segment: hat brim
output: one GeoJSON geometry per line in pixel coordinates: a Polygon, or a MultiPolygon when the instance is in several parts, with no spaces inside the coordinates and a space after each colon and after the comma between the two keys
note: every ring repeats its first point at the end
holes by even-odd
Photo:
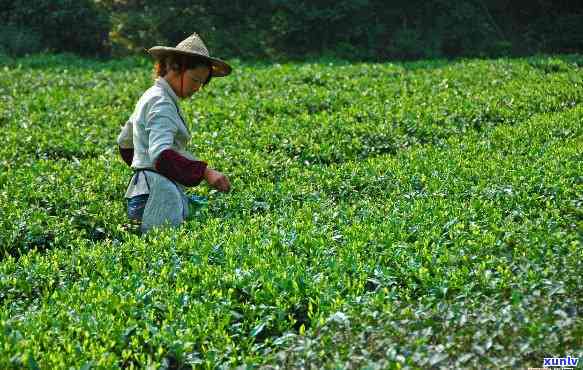
{"type": "Polygon", "coordinates": [[[226,76],[230,74],[232,70],[231,66],[225,62],[217,58],[210,57],[197,53],[175,48],[163,46],[156,46],[146,50],[150,55],[157,60],[159,60],[165,56],[172,54],[176,54],[190,56],[206,60],[211,64],[212,68],[211,73],[212,77],[222,77],[226,76]]]}

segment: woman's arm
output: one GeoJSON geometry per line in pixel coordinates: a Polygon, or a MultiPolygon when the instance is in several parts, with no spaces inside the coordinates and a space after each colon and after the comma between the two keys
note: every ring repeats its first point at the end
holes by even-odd
{"type": "Polygon", "coordinates": [[[151,107],[147,117],[146,128],[149,140],[148,147],[149,155],[155,169],[161,174],[174,181],[186,186],[195,186],[199,184],[204,177],[204,173],[208,164],[204,162],[190,159],[182,155],[177,151],[172,149],[175,136],[181,123],[176,113],[176,109],[171,103],[163,101],[157,101],[151,107]]]}
{"type": "Polygon", "coordinates": [[[159,156],[155,162],[154,167],[159,173],[185,186],[197,186],[204,178],[204,174],[207,168],[207,163],[200,161],[193,161],[181,155],[177,152],[171,149],[165,149],[159,156]]]}
{"type": "Polygon", "coordinates": [[[161,174],[174,181],[186,186],[196,186],[204,179],[213,187],[221,191],[229,191],[230,187],[228,179],[220,172],[207,168],[207,164],[203,161],[193,160],[182,155],[177,151],[172,149],[175,136],[181,123],[180,119],[175,112],[175,107],[168,102],[158,101],[153,104],[148,114],[146,125],[146,130],[149,136],[149,155],[153,163],[154,168],[161,174]]]}
{"type": "Polygon", "coordinates": [[[124,125],[117,139],[120,154],[123,159],[130,167],[132,163],[134,150],[133,149],[133,128],[131,120],[128,120],[124,125]]]}
{"type": "Polygon", "coordinates": [[[120,145],[119,147],[119,151],[122,158],[127,165],[131,167],[133,161],[134,149],[132,148],[122,148],[120,145]]]}

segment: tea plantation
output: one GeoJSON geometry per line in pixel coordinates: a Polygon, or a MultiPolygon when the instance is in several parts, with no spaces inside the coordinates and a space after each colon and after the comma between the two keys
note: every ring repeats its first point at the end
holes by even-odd
{"type": "Polygon", "coordinates": [[[191,220],[176,230],[160,230],[142,237],[126,227],[124,192],[131,172],[118,155],[115,139],[141,93],[152,84],[151,62],[142,58],[100,62],[62,55],[3,61],[0,72],[0,368],[243,368],[354,368],[385,369],[412,368],[541,367],[545,357],[583,357],[583,55],[543,56],[519,59],[437,61],[376,64],[332,62],[253,65],[236,62],[234,75],[213,80],[208,88],[182,104],[193,133],[192,151],[229,176],[234,191],[221,195],[202,185],[191,190],[210,199],[191,220]]]}

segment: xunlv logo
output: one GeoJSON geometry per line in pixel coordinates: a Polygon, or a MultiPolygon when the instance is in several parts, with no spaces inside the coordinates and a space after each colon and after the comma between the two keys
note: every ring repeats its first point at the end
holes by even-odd
{"type": "Polygon", "coordinates": [[[543,365],[544,367],[551,366],[549,367],[558,366],[571,366],[576,367],[578,363],[579,358],[573,358],[570,356],[563,358],[544,358],[544,362],[543,365]]]}

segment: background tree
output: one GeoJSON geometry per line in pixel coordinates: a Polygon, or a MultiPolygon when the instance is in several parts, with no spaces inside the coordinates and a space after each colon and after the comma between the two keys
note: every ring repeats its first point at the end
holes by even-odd
{"type": "Polygon", "coordinates": [[[458,1],[442,0],[255,0],[210,1],[162,0],[41,0],[33,2],[0,0],[0,18],[4,33],[0,37],[4,50],[9,52],[26,46],[57,51],[70,51],[83,54],[107,53],[112,51],[115,56],[134,53],[156,44],[175,44],[194,31],[199,32],[216,53],[229,57],[254,58],[300,58],[325,55],[351,59],[422,58],[443,57],[517,55],[540,52],[575,52],[583,49],[583,2],[576,0],[462,0],[458,1]]]}

